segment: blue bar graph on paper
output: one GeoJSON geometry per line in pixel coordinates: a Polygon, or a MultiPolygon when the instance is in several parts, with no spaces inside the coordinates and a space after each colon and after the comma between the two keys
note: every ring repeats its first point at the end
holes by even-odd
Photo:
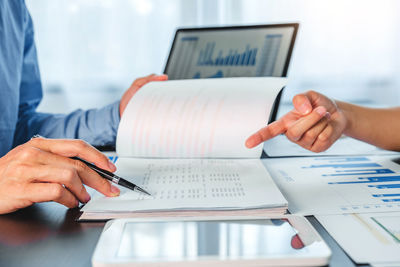
{"type": "Polygon", "coordinates": [[[337,157],[333,158],[327,157],[323,157],[319,158],[315,158],[315,160],[322,161],[327,161],[331,163],[348,162],[363,161],[371,161],[368,158],[364,157],[347,157],[343,158],[337,157]]]}
{"type": "Polygon", "coordinates": [[[368,187],[376,187],[378,189],[391,189],[400,188],[400,184],[383,184],[379,185],[368,185],[368,187]]]}
{"type": "Polygon", "coordinates": [[[227,51],[219,50],[216,57],[214,57],[215,48],[216,46],[216,42],[208,42],[203,49],[200,50],[199,55],[197,62],[197,66],[256,66],[256,60],[258,48],[251,48],[250,44],[246,45],[245,49],[242,53],[237,49],[230,49],[227,51]]]}
{"type": "Polygon", "coordinates": [[[107,157],[109,158],[111,162],[115,164],[118,158],[118,156],[111,156],[107,157]]]}
{"type": "Polygon", "coordinates": [[[321,176],[342,176],[353,175],[351,176],[358,175],[379,174],[388,174],[395,173],[395,172],[389,169],[359,169],[355,170],[336,170],[334,174],[324,174],[321,176]]]}
{"type": "Polygon", "coordinates": [[[350,184],[367,183],[386,182],[393,182],[400,181],[400,176],[383,176],[381,177],[360,177],[358,181],[354,181],[338,182],[330,182],[327,184],[350,184]]]}
{"type": "Polygon", "coordinates": [[[400,202],[400,198],[398,199],[384,199],[381,201],[386,202],[400,202]]]}
{"type": "Polygon", "coordinates": [[[330,167],[335,168],[353,168],[372,167],[382,167],[380,164],[376,163],[353,163],[351,164],[328,164],[316,165],[312,165],[308,167],[301,167],[304,168],[326,168],[330,167]]]}
{"type": "Polygon", "coordinates": [[[400,197],[400,194],[374,194],[371,196],[376,197],[400,197]]]}

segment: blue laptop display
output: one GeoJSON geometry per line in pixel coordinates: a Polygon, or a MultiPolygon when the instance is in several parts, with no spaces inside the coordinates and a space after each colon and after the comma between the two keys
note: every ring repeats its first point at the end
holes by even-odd
{"type": "Polygon", "coordinates": [[[164,73],[168,74],[170,80],[182,79],[205,78],[240,77],[246,77],[269,76],[279,77],[286,76],[298,28],[298,24],[292,24],[261,25],[247,26],[225,27],[193,28],[183,28],[177,30],[175,36],[165,69],[164,73]]]}

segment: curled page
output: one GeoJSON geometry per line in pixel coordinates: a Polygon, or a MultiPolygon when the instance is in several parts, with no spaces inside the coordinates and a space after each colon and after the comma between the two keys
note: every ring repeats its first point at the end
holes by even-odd
{"type": "Polygon", "coordinates": [[[121,157],[167,158],[260,158],[262,151],[262,144],[255,148],[249,149],[245,147],[245,140],[253,133],[267,124],[274,101],[278,93],[286,84],[286,78],[270,78],[259,77],[255,78],[234,78],[166,81],[147,84],[134,95],[125,110],[118,130],[116,150],[121,157]]]}

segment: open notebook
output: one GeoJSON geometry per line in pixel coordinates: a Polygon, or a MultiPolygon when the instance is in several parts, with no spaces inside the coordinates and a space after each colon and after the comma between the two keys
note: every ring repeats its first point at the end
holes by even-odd
{"type": "Polygon", "coordinates": [[[127,217],[235,215],[259,215],[271,213],[286,213],[287,202],[274,183],[268,172],[261,162],[262,145],[249,150],[245,146],[245,139],[260,128],[266,125],[275,98],[287,81],[283,78],[228,78],[221,79],[186,80],[150,83],[139,90],[131,100],[124,113],[118,131],[116,151],[119,157],[117,163],[118,175],[133,182],[151,193],[152,198],[121,187],[121,196],[114,198],[107,198],[98,193],[93,194],[91,201],[82,208],[83,213],[79,220],[98,220],[127,217]]]}

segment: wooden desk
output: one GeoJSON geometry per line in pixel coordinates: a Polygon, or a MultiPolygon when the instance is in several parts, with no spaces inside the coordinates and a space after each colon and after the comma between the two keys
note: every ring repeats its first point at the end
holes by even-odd
{"type": "MultiPolygon", "coordinates": [[[[63,266],[91,266],[91,257],[103,227],[105,223],[79,223],[74,221],[79,212],[79,209],[68,209],[56,203],[41,203],[14,213],[5,215],[0,215],[0,266],[15,267],[32,266],[48,267],[63,266]]],[[[356,266],[323,228],[314,217],[307,217],[331,248],[333,255],[331,262],[329,266],[336,267],[349,267],[356,266]]]]}

